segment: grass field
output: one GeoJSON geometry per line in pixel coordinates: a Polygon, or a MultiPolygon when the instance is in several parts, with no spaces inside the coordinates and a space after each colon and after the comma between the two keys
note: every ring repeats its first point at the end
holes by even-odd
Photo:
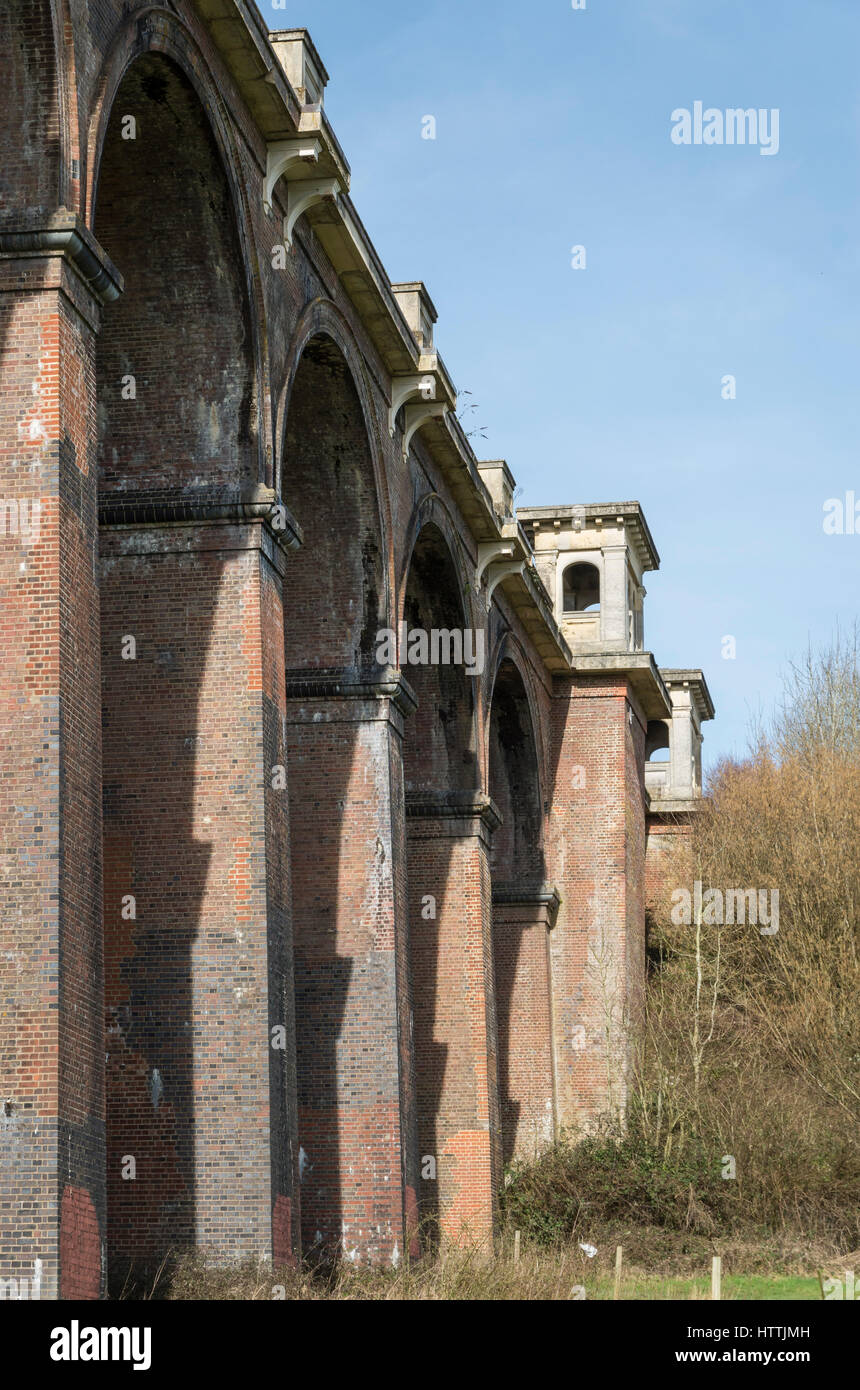
{"type": "MultiPolygon", "coordinates": [[[[748,1300],[765,1301],[797,1300],[818,1301],[822,1297],[817,1276],[808,1277],[787,1275],[738,1275],[722,1279],[722,1301],[748,1300]]],[[[673,1300],[710,1299],[710,1276],[696,1279],[686,1278],[675,1279],[643,1276],[622,1281],[621,1298],[632,1300],[673,1300]]],[[[583,1280],[587,1298],[604,1300],[613,1298],[614,1281],[608,1276],[593,1281],[583,1280]]]]}

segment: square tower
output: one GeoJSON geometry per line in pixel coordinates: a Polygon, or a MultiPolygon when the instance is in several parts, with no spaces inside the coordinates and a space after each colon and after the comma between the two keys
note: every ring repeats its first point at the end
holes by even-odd
{"type": "Polygon", "coordinates": [[[518,509],[518,517],[533,547],[538,571],[552,598],[557,622],[574,655],[642,652],[644,644],[644,572],[658,569],[660,560],[639,502],[518,509]]]}
{"type": "Polygon", "coordinates": [[[645,781],[652,803],[687,802],[700,798],[702,794],[702,723],[714,718],[714,706],[702,671],[694,669],[661,668],[660,672],[671,701],[671,718],[649,720],[646,739],[645,781]],[[662,751],[668,754],[664,760],[655,756],[662,751]]]}

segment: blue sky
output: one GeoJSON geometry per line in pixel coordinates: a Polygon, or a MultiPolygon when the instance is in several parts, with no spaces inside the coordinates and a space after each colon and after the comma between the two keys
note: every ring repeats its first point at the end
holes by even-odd
{"type": "Polygon", "coordinates": [[[330,74],[325,106],[352,167],[352,197],[393,281],[424,279],[440,313],[435,342],[459,389],[478,405],[466,427],[484,426],[487,438],[473,439],[479,458],[506,458],[521,488],[520,505],[639,499],[661,555],[661,570],[646,577],[646,643],[663,666],[702,666],[717,705],[717,720],[706,727],[705,758],[744,750],[749,716],[777,696],[784,660],[854,622],[857,610],[860,534],[825,535],[823,502],[860,489],[857,441],[860,358],[860,202],[858,181],[860,0],[592,0],[575,12],[569,0],[421,0],[287,0],[286,12],[260,0],[273,28],[308,27],[330,74]],[[671,113],[701,100],[706,107],[779,109],[779,152],[765,157],[757,147],[673,144],[671,113]],[[571,269],[572,246],[586,246],[587,269],[571,269]],[[436,140],[421,139],[423,117],[436,119],[436,140]],[[736,400],[722,399],[722,379],[736,377],[736,400]],[[721,656],[727,634],[736,638],[736,659],[721,656]]]}

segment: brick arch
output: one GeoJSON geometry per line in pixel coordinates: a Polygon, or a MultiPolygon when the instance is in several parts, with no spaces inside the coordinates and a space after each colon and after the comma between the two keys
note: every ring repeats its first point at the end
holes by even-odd
{"type": "Polygon", "coordinates": [[[375,521],[379,532],[382,588],[379,610],[381,622],[389,623],[394,589],[391,509],[379,419],[363,358],[348,323],[338,308],[330,300],[316,299],[305,306],[294,330],[284,374],[284,383],[277,401],[275,428],[276,444],[273,483],[276,492],[295,513],[300,526],[303,522],[295,506],[296,494],[289,474],[290,460],[287,456],[287,432],[297,379],[308,345],[319,339],[329,339],[341,358],[359,406],[368,459],[372,470],[375,499],[375,521]]]}
{"type": "MultiPolygon", "coordinates": [[[[510,661],[520,676],[528,703],[531,726],[535,744],[540,797],[542,807],[548,799],[549,776],[547,768],[546,739],[532,666],[520,640],[515,634],[508,630],[502,632],[488,656],[487,667],[488,673],[485,687],[486,695],[484,713],[484,737],[485,751],[489,746],[489,733],[493,695],[500,666],[506,661],[510,661]]],[[[489,763],[485,753],[484,765],[488,771],[489,763]]]]}
{"type": "Polygon", "coordinates": [[[480,620],[486,627],[486,618],[477,602],[470,574],[469,562],[456,524],[447,506],[438,493],[429,493],[424,496],[415,507],[406,529],[398,578],[397,592],[398,596],[397,611],[398,621],[402,620],[407,582],[415,548],[421,533],[427,525],[433,525],[443,536],[457,575],[461,602],[465,621],[474,625],[480,620]]]}
{"type": "Polygon", "coordinates": [[[237,259],[241,268],[250,326],[249,339],[253,357],[256,406],[254,426],[257,440],[259,481],[269,484],[273,450],[269,388],[269,357],[267,345],[265,304],[260,279],[249,192],[244,174],[233,118],[222,93],[227,84],[210,65],[194,33],[179,15],[151,6],[128,17],[118,29],[103,64],[83,138],[80,165],[80,187],[76,197],[88,229],[95,230],[105,141],[119,91],[130,69],[144,56],[158,53],[177,67],[195,92],[206,119],[229,190],[230,217],[238,239],[240,254],[237,259]]]}
{"type": "Polygon", "coordinates": [[[533,695],[524,677],[521,654],[513,642],[503,643],[497,652],[486,722],[487,740],[488,791],[503,815],[503,823],[494,836],[493,870],[511,879],[524,877],[534,882],[543,878],[543,779],[539,745],[539,727],[533,695]],[[512,817],[516,817],[516,827],[508,824],[512,817]],[[508,727],[500,728],[500,720],[508,727]]]}
{"type": "Polygon", "coordinates": [[[126,67],[103,144],[94,232],[125,275],[125,292],[104,319],[97,345],[100,489],[105,492],[181,493],[249,493],[260,480],[259,402],[253,326],[230,185],[205,108],[183,69],[161,52],[147,51],[126,67]],[[124,139],[124,123],[133,119],[135,138],[124,139]]]}
{"type": "Polygon", "coordinates": [[[494,836],[491,855],[493,956],[498,1046],[499,1095],[503,1157],[506,1163],[517,1157],[531,1157],[553,1138],[555,1097],[550,960],[548,934],[555,913],[546,881],[541,761],[533,696],[517,642],[502,640],[496,653],[488,726],[488,789],[503,819],[494,836]]]}
{"type": "Polygon", "coordinates": [[[282,492],[302,531],[304,544],[291,555],[285,601],[287,670],[314,669],[370,671],[375,667],[379,631],[388,625],[389,596],[387,560],[371,438],[356,380],[338,342],[325,330],[309,335],[296,364],[284,418],[282,492]]]}
{"type": "MultiPolygon", "coordinates": [[[[406,677],[418,697],[418,709],[408,725],[404,745],[404,763],[407,791],[418,791],[422,786],[434,788],[435,792],[480,790],[480,678],[467,675],[463,665],[406,665],[406,677]]],[[[474,612],[461,566],[457,564],[456,534],[446,513],[436,499],[419,509],[417,530],[411,540],[408,568],[401,588],[399,616],[411,628],[420,628],[431,634],[433,629],[463,629],[474,626],[474,612]]]]}

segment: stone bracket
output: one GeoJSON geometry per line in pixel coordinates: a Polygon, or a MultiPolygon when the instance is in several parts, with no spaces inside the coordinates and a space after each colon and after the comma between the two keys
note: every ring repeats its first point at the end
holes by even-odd
{"type": "Polygon", "coordinates": [[[409,715],[418,708],[418,700],[411,686],[400,671],[392,667],[378,667],[373,670],[349,669],[291,669],[286,672],[286,694],[288,700],[312,701],[375,700],[390,700],[402,715],[409,715]]]}
{"type": "Polygon", "coordinates": [[[525,557],[516,558],[518,546],[513,539],[478,543],[478,560],[475,577],[476,591],[480,592],[482,583],[486,578],[486,608],[490,608],[494,591],[500,582],[511,575],[524,575],[527,561],[525,557]]]}
{"type": "Polygon", "coordinates": [[[394,436],[396,418],[401,407],[408,401],[417,396],[421,396],[424,403],[431,403],[436,401],[436,378],[429,372],[422,373],[393,378],[391,401],[388,418],[390,437],[394,436]],[[432,385],[432,395],[428,393],[432,385]]]}
{"type": "Polygon", "coordinates": [[[439,793],[427,790],[407,793],[405,808],[407,819],[434,822],[440,827],[446,825],[451,828],[441,832],[457,837],[473,833],[478,826],[485,832],[492,832],[502,824],[502,816],[495,802],[485,793],[473,791],[439,793]]]}
{"type": "Polygon", "coordinates": [[[335,199],[340,189],[338,178],[327,178],[322,180],[303,182],[288,183],[287,204],[287,215],[284,221],[284,239],[287,249],[291,248],[293,230],[299,217],[312,206],[328,199],[335,199]]]}
{"type": "Polygon", "coordinates": [[[511,561],[515,553],[515,543],[511,540],[505,541],[492,541],[478,544],[478,563],[476,571],[476,588],[480,589],[483,576],[488,567],[499,560],[511,561]]]}
{"type": "Polygon", "coordinates": [[[317,164],[322,148],[322,142],[317,137],[306,137],[275,142],[267,146],[267,162],[263,198],[264,211],[268,214],[272,213],[274,188],[281,177],[297,164],[317,164]]]}
{"type": "Polygon", "coordinates": [[[489,566],[487,573],[488,584],[486,602],[489,611],[494,591],[500,582],[511,575],[520,575],[524,573],[525,565],[525,560],[515,560],[505,563],[496,563],[489,566]]]}
{"type": "Polygon", "coordinates": [[[429,418],[441,418],[448,414],[449,408],[445,402],[423,402],[407,405],[405,413],[405,427],[402,448],[403,458],[406,459],[413,436],[429,418]]]}
{"type": "Polygon", "coordinates": [[[303,542],[301,528],[281,498],[272,490],[260,486],[247,496],[201,492],[200,496],[135,493],[106,493],[99,498],[98,515],[100,527],[137,529],[146,527],[236,525],[260,522],[270,531],[279,547],[284,550],[297,549],[303,542]]]}
{"type": "Polygon", "coordinates": [[[546,916],[546,926],[551,929],[555,924],[561,901],[561,895],[554,884],[544,882],[538,883],[503,882],[498,884],[493,882],[492,897],[493,905],[517,907],[539,907],[544,909],[546,916]]]}

